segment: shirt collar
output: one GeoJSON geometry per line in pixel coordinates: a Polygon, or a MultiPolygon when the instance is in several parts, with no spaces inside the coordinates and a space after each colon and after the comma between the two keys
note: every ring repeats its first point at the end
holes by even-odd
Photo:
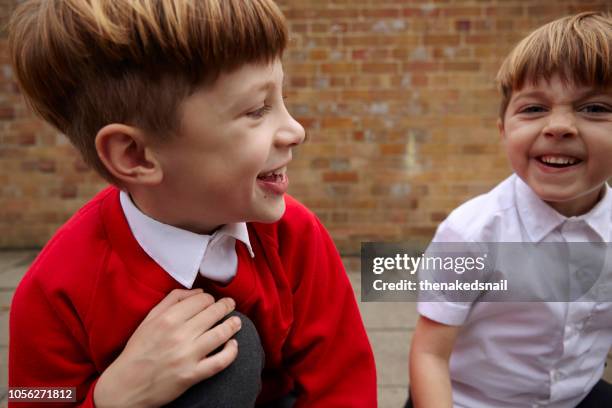
{"type": "Polygon", "coordinates": [[[255,257],[249,238],[247,227],[245,222],[226,224],[211,235],[198,234],[166,224],[160,222],[146,215],[136,207],[127,193],[121,190],[120,195],[121,205],[131,230],[136,240],[147,254],[167,272],[180,283],[190,288],[198,273],[204,254],[209,243],[213,238],[219,235],[228,235],[244,243],[248,249],[251,257],[255,257]]]}
{"type": "Polygon", "coordinates": [[[605,183],[603,195],[595,206],[587,213],[577,217],[571,217],[584,221],[599,235],[603,242],[611,242],[610,231],[610,226],[612,222],[612,195],[610,187],[605,183]]]}
{"type": "Polygon", "coordinates": [[[559,213],[539,198],[527,184],[520,177],[516,176],[515,188],[517,208],[521,219],[527,233],[532,242],[540,242],[557,227],[569,220],[582,220],[606,242],[610,241],[610,232],[612,201],[612,194],[608,191],[610,188],[606,183],[603,197],[599,201],[596,206],[587,213],[577,217],[568,218],[559,213]]]}

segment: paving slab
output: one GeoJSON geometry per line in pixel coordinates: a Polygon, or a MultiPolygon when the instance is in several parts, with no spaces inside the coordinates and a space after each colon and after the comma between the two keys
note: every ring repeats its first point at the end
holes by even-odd
{"type": "Polygon", "coordinates": [[[380,408],[402,408],[407,400],[408,392],[407,386],[385,386],[383,387],[379,387],[378,398],[378,403],[380,408]]]}
{"type": "Polygon", "coordinates": [[[10,268],[10,267],[23,265],[25,261],[29,266],[33,253],[35,257],[35,254],[39,251],[31,250],[0,250],[0,273],[6,269],[10,268]]]}
{"type": "Polygon", "coordinates": [[[367,331],[371,329],[377,330],[380,329],[388,329],[392,330],[403,329],[414,329],[418,316],[416,309],[416,303],[412,302],[361,302],[361,280],[360,273],[351,271],[348,274],[350,282],[353,287],[360,311],[367,331]]]}
{"type": "Polygon", "coordinates": [[[408,383],[408,358],[410,342],[413,331],[401,330],[394,331],[388,330],[375,330],[369,332],[369,337],[371,341],[375,356],[378,382],[378,387],[386,387],[393,386],[406,387],[408,383]]]}
{"type": "Polygon", "coordinates": [[[13,292],[12,290],[10,291],[0,291],[0,346],[7,346],[8,344],[9,316],[11,300],[12,300],[13,292]]]}
{"type": "Polygon", "coordinates": [[[0,383],[3,387],[8,385],[8,348],[6,347],[0,347],[0,383]]]}
{"type": "Polygon", "coordinates": [[[27,268],[35,258],[37,253],[38,252],[30,250],[21,252],[9,251],[0,251],[0,292],[13,291],[23,276],[27,268]]]}

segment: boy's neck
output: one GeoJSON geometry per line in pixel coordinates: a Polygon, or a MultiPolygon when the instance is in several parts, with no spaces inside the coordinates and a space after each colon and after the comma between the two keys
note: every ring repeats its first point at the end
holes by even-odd
{"type": "Polygon", "coordinates": [[[560,214],[568,218],[582,215],[587,213],[595,207],[602,198],[606,190],[606,183],[597,190],[588,193],[577,199],[569,201],[562,201],[558,202],[546,201],[545,202],[560,214]]]}
{"type": "Polygon", "coordinates": [[[145,194],[141,194],[137,191],[126,191],[132,202],[136,207],[140,211],[147,216],[161,223],[185,230],[201,235],[211,235],[223,226],[223,224],[210,224],[204,223],[196,225],[192,223],[182,220],[172,211],[168,211],[167,206],[160,206],[159,202],[166,202],[165,200],[151,199],[150,195],[145,194]]]}

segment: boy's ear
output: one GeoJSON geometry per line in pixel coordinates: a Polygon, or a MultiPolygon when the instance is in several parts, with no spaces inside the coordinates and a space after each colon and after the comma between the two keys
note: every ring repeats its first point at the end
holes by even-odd
{"type": "Polygon", "coordinates": [[[145,134],[140,129],[122,124],[109,124],[100,129],[95,138],[95,146],[100,159],[111,174],[124,185],[154,185],[162,182],[163,172],[159,162],[153,153],[145,134]]]}

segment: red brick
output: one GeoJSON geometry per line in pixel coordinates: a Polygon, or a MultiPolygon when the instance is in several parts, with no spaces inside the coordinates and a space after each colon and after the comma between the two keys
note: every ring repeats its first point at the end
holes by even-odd
{"type": "Polygon", "coordinates": [[[445,69],[451,71],[478,71],[480,68],[480,63],[478,62],[447,62],[443,65],[445,69]]]}
{"type": "Polygon", "coordinates": [[[386,155],[402,155],[406,154],[406,145],[404,144],[379,144],[380,148],[381,154],[386,155]]]}
{"type": "Polygon", "coordinates": [[[329,51],[326,49],[314,49],[309,52],[309,58],[312,60],[327,60],[329,57],[329,51]]]}
{"type": "Polygon", "coordinates": [[[353,129],[353,118],[333,117],[321,118],[321,127],[325,129],[353,129]]]}
{"type": "Polygon", "coordinates": [[[361,70],[365,73],[395,73],[399,70],[397,64],[393,63],[364,63],[361,70]]]}
{"type": "Polygon", "coordinates": [[[451,34],[449,35],[426,35],[424,41],[425,45],[459,45],[460,39],[459,35],[451,34]]]}
{"type": "Polygon", "coordinates": [[[321,65],[321,70],[323,73],[336,74],[340,74],[353,73],[358,69],[354,63],[346,62],[343,63],[326,63],[321,65]]]}
{"type": "Polygon", "coordinates": [[[55,172],[56,168],[56,162],[48,159],[40,159],[38,162],[38,170],[44,173],[51,173],[55,172]]]}
{"type": "Polygon", "coordinates": [[[361,15],[366,18],[396,18],[400,16],[400,9],[389,9],[373,8],[371,9],[363,9],[361,15]]]}
{"type": "Polygon", "coordinates": [[[358,176],[356,172],[351,172],[331,171],[323,174],[323,181],[328,182],[349,182],[353,183],[358,181],[358,176]]]}
{"type": "Polygon", "coordinates": [[[459,20],[455,22],[455,27],[457,31],[469,31],[471,27],[471,21],[467,20],[459,20]]]}

